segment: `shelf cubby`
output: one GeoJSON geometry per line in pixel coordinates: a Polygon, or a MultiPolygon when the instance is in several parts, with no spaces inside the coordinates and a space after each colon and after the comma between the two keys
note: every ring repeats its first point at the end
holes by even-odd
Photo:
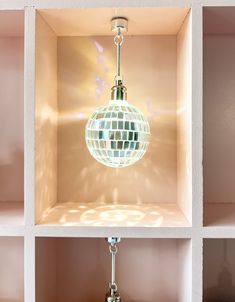
{"type": "Polygon", "coordinates": [[[235,247],[235,239],[205,239],[204,242],[204,262],[203,266],[204,286],[203,302],[208,302],[212,301],[221,302],[231,302],[235,301],[235,263],[234,259],[235,247]]]}
{"type": "MultiPolygon", "coordinates": [[[[36,302],[57,302],[68,301],[73,302],[82,301],[86,302],[91,301],[103,301],[105,294],[108,290],[108,285],[110,280],[111,268],[111,258],[107,242],[102,238],[68,238],[38,237],[36,240],[36,302]]],[[[118,251],[116,268],[117,272],[117,282],[122,299],[128,302],[133,301],[140,301],[149,302],[155,300],[172,302],[177,301],[181,302],[186,301],[191,301],[191,244],[190,240],[182,239],[123,239],[119,245],[118,251]]]]}
{"type": "Polygon", "coordinates": [[[24,242],[23,237],[0,237],[0,268],[1,266],[0,273],[0,302],[24,302],[24,242]]]}
{"type": "Polygon", "coordinates": [[[0,11],[0,101],[0,136],[1,140],[0,155],[0,225],[20,225],[24,223],[24,132],[24,43],[24,11],[3,11],[0,11]]]}
{"type": "Polygon", "coordinates": [[[122,61],[124,81],[128,89],[128,100],[141,109],[150,122],[152,136],[148,152],[142,160],[133,166],[119,170],[102,166],[91,157],[85,145],[85,125],[94,110],[108,102],[115,72],[115,50],[109,24],[115,13],[114,9],[109,8],[91,9],[45,9],[37,11],[36,22],[36,223],[42,225],[87,226],[103,226],[186,227],[191,225],[192,211],[191,182],[192,168],[191,135],[191,104],[192,24],[190,8],[180,7],[159,8],[124,8],[121,13],[131,20],[122,51],[122,61]]]}
{"type": "Polygon", "coordinates": [[[203,162],[204,174],[204,225],[209,226],[235,226],[235,188],[234,184],[235,174],[235,142],[234,138],[235,132],[235,101],[234,103],[235,89],[234,81],[235,75],[235,62],[234,58],[235,46],[235,7],[208,7],[204,9],[204,33],[203,37],[204,49],[204,77],[203,81],[204,91],[204,116],[203,121],[204,133],[203,154],[204,158],[203,162]]]}

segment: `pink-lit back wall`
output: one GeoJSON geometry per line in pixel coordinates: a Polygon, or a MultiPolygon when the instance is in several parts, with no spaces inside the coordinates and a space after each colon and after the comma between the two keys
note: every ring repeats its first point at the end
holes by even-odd
{"type": "Polygon", "coordinates": [[[116,50],[112,37],[102,37],[59,37],[57,42],[58,52],[58,151],[58,184],[57,197],[59,202],[89,202],[93,201],[104,202],[132,203],[157,202],[176,202],[176,184],[177,180],[176,153],[176,36],[127,36],[124,41],[121,57],[122,71],[124,78],[124,83],[128,89],[128,99],[130,103],[141,109],[150,122],[152,136],[148,152],[141,161],[133,166],[123,169],[113,169],[103,166],[95,161],[90,155],[85,145],[85,124],[92,113],[97,107],[107,104],[110,98],[110,89],[114,83],[116,50]]]}

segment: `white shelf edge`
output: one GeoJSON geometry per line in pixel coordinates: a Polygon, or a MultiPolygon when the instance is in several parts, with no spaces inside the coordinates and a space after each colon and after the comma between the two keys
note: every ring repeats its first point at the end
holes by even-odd
{"type": "Polygon", "coordinates": [[[25,6],[28,6],[31,1],[25,0],[27,1],[21,0],[15,0],[11,1],[5,0],[1,0],[0,5],[0,10],[24,10],[25,6]]]}
{"type": "Polygon", "coordinates": [[[57,226],[35,226],[34,231],[35,237],[75,237],[79,238],[86,237],[104,237],[115,236],[125,238],[177,238],[181,238],[190,239],[192,235],[192,227],[167,227],[163,228],[133,227],[91,227],[57,226]]]}
{"type": "Polygon", "coordinates": [[[203,173],[202,163],[203,159],[203,128],[202,124],[203,116],[202,109],[203,111],[203,89],[202,85],[203,65],[202,53],[203,47],[202,48],[203,30],[202,25],[203,21],[202,8],[201,4],[194,4],[192,11],[192,79],[192,214],[192,225],[196,227],[202,227],[203,223],[203,173]]]}
{"type": "Polygon", "coordinates": [[[24,237],[25,233],[25,226],[21,225],[23,226],[6,226],[0,225],[0,237],[9,237],[7,236],[12,237],[10,236],[15,237],[24,237]]]}
{"type": "Polygon", "coordinates": [[[69,226],[42,226],[38,225],[34,226],[27,226],[23,225],[19,226],[8,226],[0,225],[0,237],[5,237],[9,236],[16,237],[24,237],[31,236],[36,238],[39,237],[54,237],[99,238],[104,238],[110,236],[118,236],[124,238],[137,238],[141,239],[145,238],[162,239],[189,239],[194,240],[194,238],[205,239],[220,239],[224,238],[231,239],[235,239],[235,226],[205,226],[200,228],[190,227],[160,227],[156,228],[140,227],[91,227],[69,226]]]}
{"type": "Polygon", "coordinates": [[[35,293],[36,291],[35,273],[35,260],[36,256],[35,252],[35,238],[33,234],[29,232],[25,235],[24,242],[24,302],[34,302],[36,301],[36,297],[35,293]]]}
{"type": "Polygon", "coordinates": [[[35,8],[31,7],[27,7],[25,10],[25,38],[24,69],[24,137],[25,135],[24,144],[24,171],[24,189],[25,195],[24,202],[24,206],[25,224],[33,226],[35,221],[35,179],[35,106],[34,102],[35,92],[35,62],[36,52],[35,48],[36,22],[36,15],[35,8]]]}
{"type": "Polygon", "coordinates": [[[1,0],[0,5],[0,10],[22,10],[26,7],[34,7],[37,9],[54,9],[69,8],[73,9],[80,8],[88,8],[111,7],[173,7],[191,7],[195,4],[200,4],[205,7],[210,6],[235,6],[235,0],[178,0],[177,3],[173,0],[146,0],[138,1],[128,0],[124,2],[121,2],[117,0],[100,0],[102,1],[88,0],[77,1],[75,0],[50,0],[52,1],[44,0],[11,0],[13,1],[5,0],[1,0]]]}
{"type": "Polygon", "coordinates": [[[196,302],[203,301],[203,240],[200,235],[201,234],[197,234],[193,239],[191,243],[192,245],[192,296],[192,302],[196,302]]]}
{"type": "Polygon", "coordinates": [[[34,7],[37,9],[54,9],[69,8],[73,9],[80,8],[84,8],[115,7],[190,7],[194,4],[200,4],[205,7],[212,6],[235,6],[235,0],[178,0],[176,4],[174,0],[158,0],[160,1],[152,0],[147,0],[140,2],[129,0],[125,2],[121,3],[117,0],[108,1],[106,0],[100,1],[96,1],[92,0],[86,1],[85,0],[77,2],[76,0],[64,1],[66,0],[52,0],[49,2],[46,0],[11,0],[13,1],[5,0],[1,0],[0,5],[0,10],[24,10],[25,7],[34,7]]]}
{"type": "Polygon", "coordinates": [[[224,238],[235,239],[235,226],[209,226],[207,227],[203,227],[203,231],[202,235],[203,239],[208,239],[206,238],[217,239],[224,238]]]}
{"type": "Polygon", "coordinates": [[[203,31],[203,17],[202,4],[200,3],[194,3],[192,7],[192,123],[191,121],[192,129],[192,223],[193,229],[192,238],[192,302],[197,302],[203,300],[203,242],[202,236],[203,218],[203,169],[202,165],[203,159],[203,116],[202,112],[203,106],[203,49],[202,45],[203,31]]]}
{"type": "Polygon", "coordinates": [[[35,54],[36,16],[35,7],[26,7],[25,10],[25,57],[24,74],[24,93],[25,97],[24,102],[24,133],[25,137],[24,142],[25,155],[24,166],[24,182],[25,202],[24,207],[25,226],[24,249],[24,302],[35,302],[36,297],[35,294],[36,290],[35,285],[35,239],[33,232],[33,229],[35,221],[35,157],[35,101],[34,103],[35,95],[35,60],[36,56],[35,54]]]}
{"type": "Polygon", "coordinates": [[[49,2],[46,0],[32,0],[37,8],[41,9],[52,8],[87,8],[112,7],[116,8],[117,7],[169,7],[191,7],[192,1],[188,0],[177,0],[177,6],[174,0],[149,0],[135,1],[129,0],[121,2],[118,0],[104,0],[100,1],[88,0],[83,0],[79,1],[73,0],[52,0],[49,2]]]}
{"type": "Polygon", "coordinates": [[[208,6],[235,6],[235,1],[233,0],[203,0],[199,1],[201,2],[203,6],[207,7],[208,6]]]}

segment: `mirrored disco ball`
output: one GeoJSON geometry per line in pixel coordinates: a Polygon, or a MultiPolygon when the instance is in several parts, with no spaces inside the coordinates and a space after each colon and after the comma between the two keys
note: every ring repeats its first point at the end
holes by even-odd
{"type": "Polygon", "coordinates": [[[148,121],[140,111],[126,101],[120,100],[111,100],[108,105],[97,109],[87,123],[85,133],[87,147],[91,155],[99,162],[110,167],[125,167],[133,164],[142,158],[148,148],[150,136],[150,129],[148,121]]]}

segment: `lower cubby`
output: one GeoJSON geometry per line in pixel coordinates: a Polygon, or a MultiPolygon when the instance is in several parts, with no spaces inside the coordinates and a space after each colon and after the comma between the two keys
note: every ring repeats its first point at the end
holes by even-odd
{"type": "Polygon", "coordinates": [[[204,281],[203,302],[235,302],[235,257],[234,259],[235,251],[235,239],[205,239],[204,242],[204,256],[203,273],[204,281]]]}
{"type": "Polygon", "coordinates": [[[23,237],[0,237],[0,272],[1,270],[0,277],[0,302],[24,302],[24,242],[23,237]]]}
{"type": "MultiPolygon", "coordinates": [[[[60,302],[65,301],[74,302],[81,301],[85,302],[98,301],[104,301],[111,275],[111,258],[107,241],[103,238],[52,238],[38,237],[36,240],[36,302],[60,302]]],[[[123,301],[130,302],[139,302],[162,301],[173,302],[177,301],[182,302],[191,302],[191,241],[187,239],[122,239],[118,246],[116,269],[118,288],[123,301]]]]}

